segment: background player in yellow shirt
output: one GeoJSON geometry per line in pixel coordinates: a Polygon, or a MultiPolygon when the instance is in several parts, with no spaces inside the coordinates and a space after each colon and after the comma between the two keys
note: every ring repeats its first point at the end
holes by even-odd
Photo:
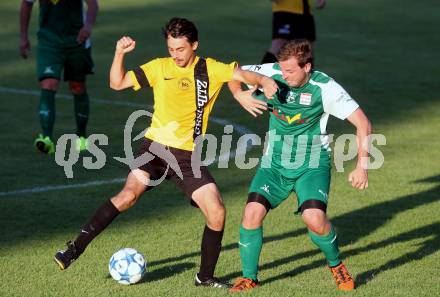
{"type": "Polygon", "coordinates": [[[103,204],[85,225],[76,239],[67,243],[67,249],[56,253],[55,258],[61,269],[66,269],[85,250],[86,246],[122,212],[133,206],[143,193],[150,189],[151,181],[156,181],[164,177],[176,183],[185,193],[193,206],[199,207],[206,219],[206,223],[201,244],[201,263],[199,272],[195,277],[195,285],[219,288],[229,288],[229,284],[214,278],[214,272],[221,248],[221,243],[225,221],[225,210],[219,191],[213,178],[205,166],[200,166],[200,160],[192,159],[197,136],[205,134],[210,112],[224,82],[238,80],[248,84],[261,86],[270,99],[277,90],[277,85],[271,78],[252,72],[241,70],[236,63],[225,64],[210,58],[203,58],[196,55],[198,44],[198,30],[192,22],[181,18],[173,18],[165,25],[164,32],[170,57],[155,59],[131,71],[126,72],[123,65],[124,55],[135,49],[135,41],[128,37],[123,37],[117,42],[115,54],[110,73],[110,87],[116,90],[120,90],[132,87],[136,90],[149,86],[153,88],[154,96],[154,112],[151,124],[143,140],[138,156],[153,153],[155,158],[131,171],[121,192],[103,204]],[[195,174],[194,165],[200,169],[200,175],[195,174]]]}
{"type": "MultiPolygon", "coordinates": [[[[313,43],[316,39],[316,35],[315,24],[311,4],[311,0],[272,0],[272,6],[273,17],[272,26],[272,40],[270,48],[265,54],[262,60],[261,64],[268,63],[273,63],[277,62],[276,56],[281,48],[287,41],[297,39],[306,39],[313,43]]],[[[316,0],[316,8],[320,9],[324,7],[326,3],[326,0],[316,0]]]]}

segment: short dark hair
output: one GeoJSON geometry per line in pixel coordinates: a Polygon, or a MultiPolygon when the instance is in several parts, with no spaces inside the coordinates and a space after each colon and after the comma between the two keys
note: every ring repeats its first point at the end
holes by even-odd
{"type": "Polygon", "coordinates": [[[298,64],[302,69],[307,63],[313,63],[313,59],[312,48],[311,42],[305,39],[295,39],[297,40],[292,40],[283,45],[280,50],[277,56],[278,61],[283,61],[287,60],[292,57],[296,57],[298,64]]]}
{"type": "Polygon", "coordinates": [[[168,22],[162,30],[163,34],[166,40],[170,36],[174,38],[186,37],[190,43],[194,43],[194,42],[198,41],[198,31],[194,23],[184,18],[172,17],[168,22]]]}

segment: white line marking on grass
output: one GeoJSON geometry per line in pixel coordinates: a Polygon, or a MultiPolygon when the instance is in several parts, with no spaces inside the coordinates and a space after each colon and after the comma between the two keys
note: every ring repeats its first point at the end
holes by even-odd
{"type": "MultiPolygon", "coordinates": [[[[147,108],[151,111],[153,109],[152,105],[138,103],[134,102],[114,100],[102,99],[92,97],[89,101],[107,105],[114,105],[131,107],[136,108],[147,108]]],[[[249,134],[255,134],[254,132],[245,127],[245,126],[233,123],[225,119],[210,116],[210,121],[220,125],[229,125],[227,124],[233,125],[235,129],[240,135],[249,134]]],[[[0,93],[24,94],[25,95],[40,96],[40,91],[32,90],[3,87],[0,86],[0,93]]],[[[72,100],[72,95],[61,94],[57,94],[56,97],[61,99],[72,100]]]]}
{"type": "MultiPolygon", "coordinates": [[[[124,182],[126,178],[120,178],[116,179],[88,182],[84,183],[67,185],[58,185],[39,187],[32,188],[13,191],[0,192],[0,197],[12,195],[36,193],[41,193],[50,191],[70,189],[104,185],[124,182]]],[[[150,111],[154,108],[150,105],[127,101],[112,100],[95,98],[91,98],[90,101],[106,105],[110,105],[125,106],[135,108],[139,108],[143,109],[147,107],[150,111]]],[[[225,119],[209,116],[210,121],[220,125],[232,125],[237,133],[241,136],[247,134],[255,134],[253,131],[242,125],[231,122],[225,119]]],[[[5,87],[0,87],[0,93],[7,93],[28,95],[35,96],[40,96],[40,91],[5,87]]],[[[72,95],[58,94],[55,97],[67,100],[72,100],[72,95]]],[[[236,150],[230,152],[229,161],[236,156],[236,150]]],[[[215,159],[216,164],[223,155],[215,159]]],[[[246,147],[246,152],[250,150],[250,146],[246,147]]]]}
{"type": "Polygon", "coordinates": [[[72,189],[88,187],[93,186],[107,185],[110,184],[121,183],[125,182],[126,178],[116,178],[118,179],[105,180],[88,182],[84,183],[67,185],[54,185],[50,186],[38,187],[33,188],[14,191],[2,192],[0,192],[0,197],[3,196],[14,195],[34,193],[42,193],[50,191],[59,190],[72,189]]]}
{"type": "MultiPolygon", "coordinates": [[[[150,109],[153,107],[150,105],[127,101],[111,100],[95,98],[91,98],[89,101],[107,105],[112,105],[125,106],[137,108],[144,108],[146,107],[150,109]]],[[[40,91],[30,90],[24,89],[20,89],[4,87],[0,87],[0,92],[3,93],[21,94],[26,95],[36,96],[40,96],[40,91]]],[[[57,98],[68,100],[72,100],[72,95],[62,94],[58,94],[57,92],[56,97],[57,98]]]]}

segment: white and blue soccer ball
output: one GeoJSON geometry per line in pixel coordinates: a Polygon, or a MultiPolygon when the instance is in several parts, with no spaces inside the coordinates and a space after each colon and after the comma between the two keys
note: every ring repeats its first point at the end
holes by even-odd
{"type": "Polygon", "coordinates": [[[134,284],[140,281],[144,275],[146,271],[146,262],[144,256],[136,250],[131,248],[123,248],[113,254],[109,262],[109,270],[111,277],[121,284],[129,285],[134,284]]]}

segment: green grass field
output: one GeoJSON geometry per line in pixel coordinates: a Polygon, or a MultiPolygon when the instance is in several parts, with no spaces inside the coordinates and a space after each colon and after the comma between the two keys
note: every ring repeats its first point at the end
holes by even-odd
{"type": "MultiPolygon", "coordinates": [[[[1,1],[0,6],[0,104],[2,133],[0,171],[0,296],[225,296],[227,292],[193,287],[193,278],[199,266],[199,247],[204,224],[202,215],[189,205],[174,185],[167,183],[143,196],[136,206],[118,217],[114,223],[92,243],[80,259],[65,271],[59,271],[52,259],[54,253],[76,234],[97,206],[120,190],[122,183],[76,187],[80,184],[124,178],[129,169],[112,158],[123,155],[123,128],[129,115],[140,106],[153,103],[150,91],[116,93],[109,88],[107,79],[115,42],[121,35],[130,35],[137,40],[137,49],[126,59],[129,68],[155,57],[168,55],[159,29],[172,16],[183,16],[194,20],[199,27],[201,40],[200,55],[211,56],[223,61],[238,60],[241,64],[258,63],[269,44],[271,17],[269,1],[124,0],[102,1],[97,27],[93,32],[96,73],[88,81],[90,97],[109,101],[92,101],[89,132],[109,135],[109,145],[102,147],[107,156],[107,165],[99,170],[86,170],[78,163],[74,168],[74,178],[68,180],[53,158],[38,154],[31,143],[40,129],[37,115],[38,85],[35,76],[35,55],[25,62],[18,57],[18,1],[1,1]],[[141,283],[133,286],[121,286],[111,279],[106,266],[112,253],[123,247],[134,247],[144,254],[148,262],[148,272],[141,283]],[[120,101],[131,102],[132,106],[117,105],[120,101]],[[55,189],[50,187],[67,185],[73,188],[55,189]],[[19,191],[38,188],[31,193],[19,191]]],[[[437,1],[358,1],[334,0],[316,14],[319,41],[316,45],[317,67],[339,81],[361,105],[373,123],[374,133],[385,134],[387,145],[379,147],[385,156],[384,167],[370,171],[369,189],[361,192],[353,189],[345,180],[354,163],[347,163],[345,173],[334,172],[328,213],[340,235],[342,257],[356,279],[357,289],[350,293],[338,293],[322,256],[308,238],[301,218],[292,215],[297,205],[290,199],[269,215],[265,222],[265,242],[260,262],[262,287],[246,295],[259,296],[440,296],[440,139],[437,134],[440,129],[440,64],[439,5],[437,1]]],[[[237,243],[239,225],[248,185],[255,170],[238,170],[232,162],[229,169],[210,168],[221,190],[228,212],[223,248],[216,272],[219,277],[232,279],[240,275],[240,261],[237,243]]],[[[212,116],[240,124],[263,136],[267,126],[266,117],[255,120],[237,105],[227,91],[223,89],[212,116]]],[[[57,102],[56,136],[74,132],[73,102],[60,98],[57,102]]],[[[337,135],[355,132],[350,125],[333,118],[328,129],[337,135]]],[[[35,48],[37,9],[34,10],[31,28],[32,44],[35,48]]],[[[209,131],[217,135],[222,134],[223,126],[211,122],[209,131]]],[[[257,147],[248,156],[258,156],[262,149],[257,147]]],[[[136,126],[139,131],[147,126],[146,122],[136,126]]],[[[59,93],[69,94],[64,84],[59,93]]]]}

